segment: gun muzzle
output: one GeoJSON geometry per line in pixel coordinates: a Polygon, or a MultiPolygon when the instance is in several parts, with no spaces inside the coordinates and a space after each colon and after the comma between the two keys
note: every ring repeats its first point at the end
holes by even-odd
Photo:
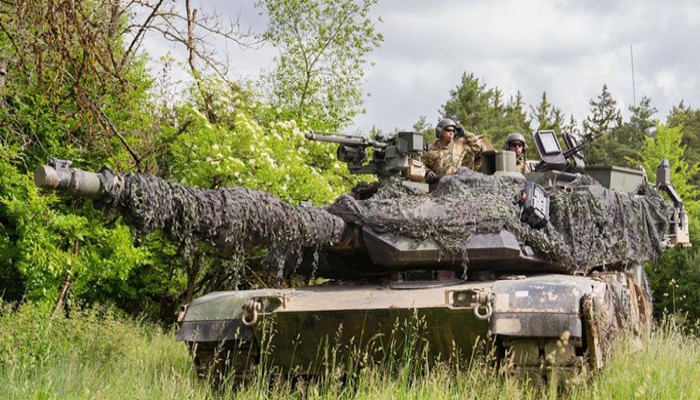
{"type": "Polygon", "coordinates": [[[76,168],[70,168],[71,161],[50,158],[47,165],[40,165],[35,172],[34,181],[38,187],[46,189],[52,189],[68,193],[75,196],[91,198],[95,199],[101,197],[104,192],[100,177],[101,173],[96,173],[84,171],[76,168]]]}

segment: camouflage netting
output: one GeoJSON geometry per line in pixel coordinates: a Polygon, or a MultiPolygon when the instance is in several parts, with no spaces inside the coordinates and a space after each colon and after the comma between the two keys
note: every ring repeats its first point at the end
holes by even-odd
{"type": "Polygon", "coordinates": [[[485,175],[461,168],[456,175],[443,178],[436,189],[429,194],[418,194],[396,186],[382,187],[371,199],[359,200],[345,195],[328,207],[307,208],[291,206],[267,193],[238,187],[215,190],[206,190],[187,187],[145,175],[126,175],[126,189],[116,203],[128,222],[143,233],[161,229],[173,240],[186,245],[201,242],[211,245],[222,255],[239,256],[256,247],[268,247],[270,259],[278,265],[280,276],[284,266],[297,267],[306,248],[314,249],[314,259],[343,239],[344,222],[417,239],[416,243],[428,238],[433,239],[445,250],[446,256],[459,255],[467,266],[466,244],[475,233],[496,233],[504,229],[513,233],[523,246],[530,246],[538,255],[560,263],[571,271],[587,271],[590,267],[611,263],[637,263],[657,257],[662,250],[662,242],[672,210],[658,192],[651,187],[643,186],[644,196],[635,196],[604,189],[589,178],[584,177],[573,183],[570,191],[550,188],[550,222],[544,229],[534,229],[520,221],[520,207],[515,200],[524,187],[522,181],[485,175]]]}
{"type": "Polygon", "coordinates": [[[313,248],[315,257],[327,247],[339,241],[345,224],[338,218],[318,208],[293,207],[274,196],[264,192],[238,187],[226,188],[218,190],[208,190],[184,186],[147,175],[126,175],[125,180],[125,189],[115,203],[127,222],[142,233],[149,233],[160,228],[172,240],[188,248],[197,242],[203,242],[213,246],[218,254],[225,256],[238,256],[249,253],[255,247],[267,247],[270,259],[278,264],[280,277],[285,264],[299,265],[304,248],[313,248]]]}
{"type": "Polygon", "coordinates": [[[497,233],[504,229],[513,233],[523,245],[529,246],[539,255],[558,262],[571,271],[586,271],[592,267],[612,263],[637,263],[656,258],[662,250],[662,240],[668,228],[668,219],[673,210],[655,189],[647,186],[642,187],[646,196],[636,196],[605,189],[590,178],[583,176],[573,183],[570,192],[550,187],[550,223],[543,229],[534,229],[520,221],[520,208],[515,200],[524,188],[524,183],[513,179],[488,176],[463,168],[457,174],[443,178],[434,192],[426,195],[404,195],[397,191],[380,190],[376,196],[360,202],[348,196],[341,197],[327,210],[352,224],[367,225],[380,232],[391,232],[419,239],[433,238],[449,253],[459,255],[466,260],[466,245],[474,233],[497,233]]]}

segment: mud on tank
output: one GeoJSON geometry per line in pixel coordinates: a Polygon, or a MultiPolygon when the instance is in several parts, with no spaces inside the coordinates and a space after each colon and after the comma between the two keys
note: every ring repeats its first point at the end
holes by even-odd
{"type": "Polygon", "coordinates": [[[36,185],[92,198],[122,214],[125,221],[145,233],[159,228],[176,243],[194,237],[235,258],[255,248],[266,247],[272,261],[287,269],[327,279],[326,284],[294,288],[215,292],[202,296],[181,308],[177,338],[188,345],[200,374],[220,376],[232,369],[241,377],[263,360],[266,366],[310,375],[322,374],[327,366],[324,352],[331,348],[337,361],[353,361],[360,351],[380,360],[390,352],[401,354],[408,338],[422,345],[421,354],[432,360],[469,357],[479,340],[494,344],[512,372],[540,376],[553,366],[574,371],[586,363],[601,369],[617,334],[628,328],[642,334],[651,323],[651,299],[642,263],[657,257],[669,246],[688,246],[688,226],[682,202],[671,185],[668,161],[659,164],[656,187],[649,186],[642,171],[615,167],[585,167],[581,151],[593,138],[581,142],[565,136],[568,151],[563,151],[553,130],[533,133],[540,159],[533,173],[516,173],[514,152],[495,150],[482,151],[482,173],[460,168],[457,174],[443,178],[434,190],[405,178],[422,175],[415,156],[423,150],[422,136],[411,132],[372,139],[333,136],[307,137],[339,143],[338,156],[352,172],[378,175],[378,186],[342,197],[326,207],[291,206],[268,194],[243,188],[208,190],[186,187],[145,175],[117,175],[107,168],[95,174],[70,167],[70,163],[56,159],[36,170],[36,185]],[[367,161],[367,147],[373,147],[372,159],[367,161]]]}

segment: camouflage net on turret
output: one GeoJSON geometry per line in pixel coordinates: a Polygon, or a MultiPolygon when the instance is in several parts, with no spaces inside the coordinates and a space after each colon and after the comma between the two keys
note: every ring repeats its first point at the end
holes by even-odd
{"type": "Polygon", "coordinates": [[[505,229],[514,234],[522,246],[529,246],[539,255],[559,263],[572,272],[579,271],[586,272],[590,267],[613,263],[637,263],[656,258],[663,249],[662,243],[672,209],[656,190],[648,186],[642,186],[645,196],[637,196],[605,189],[589,177],[582,176],[570,186],[571,192],[550,187],[550,222],[544,229],[534,229],[520,221],[520,207],[515,200],[524,188],[524,183],[511,178],[488,176],[463,168],[457,174],[443,178],[433,193],[422,195],[403,195],[399,191],[382,190],[372,199],[358,201],[348,196],[341,197],[327,210],[352,224],[367,225],[380,232],[391,232],[420,240],[432,238],[449,253],[460,255],[466,262],[466,247],[469,240],[475,233],[497,233],[505,229]]]}
{"type": "Polygon", "coordinates": [[[371,199],[357,200],[350,196],[343,196],[330,206],[310,208],[291,206],[270,194],[240,187],[210,190],[187,187],[145,175],[126,175],[126,189],[116,203],[127,223],[146,233],[161,228],[170,239],[187,246],[200,242],[212,245],[220,256],[240,257],[257,247],[268,247],[268,259],[278,266],[280,277],[285,266],[293,268],[298,266],[306,249],[312,248],[315,260],[343,238],[343,222],[358,226],[369,226],[379,232],[390,232],[420,241],[433,238],[448,254],[459,256],[466,268],[468,264],[466,245],[475,233],[497,233],[504,229],[513,233],[523,247],[529,246],[540,256],[559,263],[572,272],[586,272],[590,267],[612,263],[637,263],[656,258],[663,249],[662,243],[673,210],[657,191],[648,186],[640,187],[645,196],[636,196],[604,189],[590,178],[583,177],[571,185],[571,192],[550,187],[550,222],[544,229],[534,229],[520,221],[520,208],[516,200],[524,187],[524,182],[513,179],[488,176],[463,168],[456,175],[444,177],[434,191],[428,194],[417,194],[398,185],[382,187],[371,199]]]}

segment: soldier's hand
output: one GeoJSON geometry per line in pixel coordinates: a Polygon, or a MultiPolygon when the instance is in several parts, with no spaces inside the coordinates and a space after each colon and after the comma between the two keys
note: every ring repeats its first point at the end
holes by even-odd
{"type": "Polygon", "coordinates": [[[425,182],[429,184],[434,184],[438,182],[440,180],[441,176],[432,171],[428,171],[426,174],[425,178],[425,182]]]}
{"type": "Polygon", "coordinates": [[[460,127],[456,127],[455,133],[455,137],[461,137],[465,135],[465,131],[463,127],[459,126],[460,127]]]}

